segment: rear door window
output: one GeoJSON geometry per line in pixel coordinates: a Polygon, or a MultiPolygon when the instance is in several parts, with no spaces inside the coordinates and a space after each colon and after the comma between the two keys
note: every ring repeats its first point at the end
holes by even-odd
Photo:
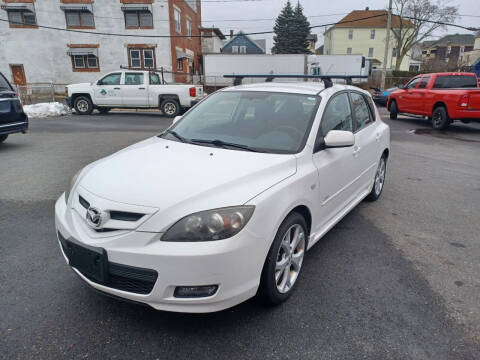
{"type": "Polygon", "coordinates": [[[143,85],[144,83],[144,77],[143,73],[125,73],[125,85],[143,85]]]}
{"type": "Polygon", "coordinates": [[[365,100],[364,96],[360,94],[355,92],[351,92],[350,95],[351,95],[352,105],[354,117],[354,123],[355,131],[359,131],[364,128],[373,121],[372,118],[371,113],[365,100]]]}
{"type": "Polygon", "coordinates": [[[3,76],[0,72],[0,91],[11,91],[13,90],[8,82],[3,76]]]}
{"type": "Polygon", "coordinates": [[[477,81],[475,76],[465,75],[439,75],[436,79],[433,88],[474,88],[478,86],[477,81]]]}

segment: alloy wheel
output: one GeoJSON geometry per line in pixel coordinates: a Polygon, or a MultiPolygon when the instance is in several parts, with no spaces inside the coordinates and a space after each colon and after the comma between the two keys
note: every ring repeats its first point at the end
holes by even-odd
{"type": "Polygon", "coordinates": [[[294,285],[298,277],[303,261],[305,253],[305,232],[302,226],[298,224],[293,224],[282,237],[282,241],[277,253],[275,271],[275,282],[278,291],[283,294],[288,292],[294,285]]]}
{"type": "Polygon", "coordinates": [[[382,157],[378,166],[377,171],[375,177],[375,191],[376,195],[379,195],[382,191],[385,179],[386,167],[386,163],[384,157],[382,157]]]}
{"type": "Polygon", "coordinates": [[[176,110],[176,108],[175,104],[171,103],[168,103],[164,106],[164,110],[166,114],[171,115],[175,114],[176,110]]]}
{"type": "Polygon", "coordinates": [[[80,112],[84,112],[88,111],[88,109],[89,105],[87,101],[82,99],[77,102],[77,107],[80,112]]]}

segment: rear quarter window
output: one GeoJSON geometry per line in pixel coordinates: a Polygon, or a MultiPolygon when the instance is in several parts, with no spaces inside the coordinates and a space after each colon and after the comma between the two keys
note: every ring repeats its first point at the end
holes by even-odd
{"type": "Polygon", "coordinates": [[[9,83],[3,75],[4,74],[0,73],[0,91],[13,91],[13,89],[10,85],[9,83]]]}
{"type": "Polygon", "coordinates": [[[438,75],[432,88],[476,88],[477,86],[477,80],[475,76],[463,75],[438,75]]]}

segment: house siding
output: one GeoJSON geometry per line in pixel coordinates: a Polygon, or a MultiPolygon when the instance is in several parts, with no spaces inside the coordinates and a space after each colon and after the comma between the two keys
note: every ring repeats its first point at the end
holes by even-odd
{"type": "Polygon", "coordinates": [[[245,36],[241,34],[237,34],[233,39],[233,40],[225,45],[222,49],[222,53],[226,53],[231,54],[232,52],[232,46],[246,46],[246,53],[249,54],[264,54],[265,52],[255,45],[245,36]]]}
{"type": "MultiPolygon", "coordinates": [[[[28,83],[53,82],[59,84],[65,84],[94,81],[107,72],[118,70],[121,65],[128,65],[128,58],[127,49],[130,44],[141,44],[155,49],[155,63],[168,69],[172,69],[171,43],[169,38],[127,37],[119,37],[58,31],[40,28],[10,28],[8,22],[0,22],[0,70],[9,80],[13,79],[9,64],[23,64],[26,77],[28,83]],[[66,53],[69,49],[68,44],[98,44],[99,64],[100,72],[73,72],[71,57],[66,53]]],[[[156,1],[101,0],[89,1],[50,0],[34,2],[38,25],[47,25],[61,28],[65,28],[65,14],[59,7],[64,3],[92,3],[95,22],[95,30],[89,31],[126,34],[147,35],[170,34],[170,27],[168,22],[159,20],[168,18],[168,8],[164,2],[156,1]],[[141,29],[129,30],[125,29],[124,14],[121,8],[122,4],[131,2],[142,3],[151,3],[153,18],[153,29],[141,29]]],[[[0,16],[6,18],[5,10],[0,10],[0,16]]],[[[171,75],[167,74],[166,81],[172,81],[171,75]]],[[[0,0],[0,5],[8,2],[0,0]]]]}

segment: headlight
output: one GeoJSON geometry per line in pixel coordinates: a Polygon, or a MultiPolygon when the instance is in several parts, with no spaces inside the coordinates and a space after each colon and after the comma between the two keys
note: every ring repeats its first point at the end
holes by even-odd
{"type": "Polygon", "coordinates": [[[70,193],[76,182],[80,174],[83,169],[82,169],[79,171],[72,177],[69,188],[65,191],[65,200],[67,204],[69,199],[70,193]]]}
{"type": "Polygon", "coordinates": [[[214,241],[225,239],[236,235],[247,223],[253,214],[254,206],[238,206],[205,211],[200,212],[184,217],[167,230],[161,239],[162,241],[181,242],[214,241]]]}

